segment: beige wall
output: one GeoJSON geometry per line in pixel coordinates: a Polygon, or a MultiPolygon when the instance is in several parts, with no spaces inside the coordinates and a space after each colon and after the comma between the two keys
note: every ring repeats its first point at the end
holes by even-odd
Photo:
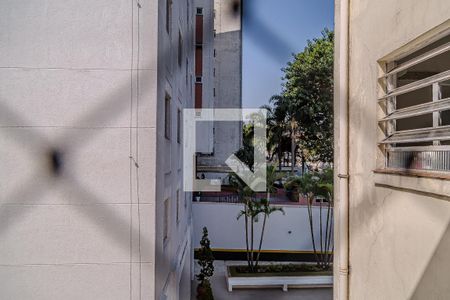
{"type": "Polygon", "coordinates": [[[373,174],[376,167],[378,130],[377,125],[377,104],[379,67],[378,60],[447,20],[450,15],[450,6],[447,0],[412,1],[408,0],[393,1],[389,0],[350,0],[349,40],[349,165],[350,185],[349,194],[350,214],[349,224],[350,247],[349,252],[350,268],[349,287],[350,299],[447,299],[450,294],[449,275],[450,259],[448,255],[450,248],[450,202],[449,181],[434,179],[419,179],[395,175],[373,174]]]}

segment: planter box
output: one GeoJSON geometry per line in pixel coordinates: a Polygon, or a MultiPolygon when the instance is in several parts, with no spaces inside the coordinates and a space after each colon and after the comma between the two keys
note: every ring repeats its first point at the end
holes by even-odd
{"type": "Polygon", "coordinates": [[[234,287],[254,288],[259,287],[281,287],[283,291],[288,292],[288,287],[295,288],[303,288],[326,287],[332,287],[333,283],[333,275],[318,275],[284,276],[283,275],[277,276],[264,276],[260,274],[253,276],[249,275],[240,277],[238,276],[231,276],[229,265],[227,268],[226,276],[228,291],[231,293],[234,287]]]}

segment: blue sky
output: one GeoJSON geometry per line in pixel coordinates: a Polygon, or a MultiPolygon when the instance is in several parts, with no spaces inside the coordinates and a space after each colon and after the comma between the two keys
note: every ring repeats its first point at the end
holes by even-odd
{"type": "Polygon", "coordinates": [[[245,0],[244,7],[243,42],[243,107],[252,108],[267,104],[270,97],[280,92],[283,74],[281,70],[292,57],[291,53],[296,53],[302,51],[308,39],[320,36],[321,32],[325,27],[333,30],[334,14],[334,0],[245,0]]]}

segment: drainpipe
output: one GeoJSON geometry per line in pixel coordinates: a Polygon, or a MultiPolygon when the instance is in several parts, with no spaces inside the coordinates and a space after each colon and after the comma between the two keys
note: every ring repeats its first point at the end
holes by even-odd
{"type": "Polygon", "coordinates": [[[335,43],[334,86],[335,146],[335,175],[334,183],[335,187],[334,196],[336,205],[335,212],[335,218],[334,239],[335,243],[334,264],[334,300],[345,300],[349,299],[349,190],[349,121],[349,111],[348,107],[349,97],[349,4],[350,0],[335,0],[335,43]]]}

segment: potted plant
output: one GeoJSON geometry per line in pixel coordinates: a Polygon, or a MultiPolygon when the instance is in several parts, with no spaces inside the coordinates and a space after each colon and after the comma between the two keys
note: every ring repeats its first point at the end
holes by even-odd
{"type": "MultiPolygon", "coordinates": [[[[301,194],[307,201],[307,205],[311,237],[316,263],[297,263],[293,264],[277,263],[258,265],[261,243],[259,249],[254,251],[252,246],[247,247],[249,264],[245,266],[228,265],[226,274],[228,290],[232,291],[234,287],[254,287],[281,286],[285,292],[289,286],[304,287],[328,287],[332,286],[333,278],[332,263],[333,243],[332,238],[333,226],[332,169],[321,172],[309,173],[301,177],[291,178],[290,183],[293,191],[295,188],[297,194],[301,194]],[[324,200],[314,209],[319,209],[318,214],[313,212],[313,204],[317,196],[321,196],[324,200]],[[319,223],[319,231],[315,230],[316,223],[319,223]],[[254,252],[258,253],[255,260],[253,257],[254,252]],[[314,218],[319,218],[318,222],[315,222],[314,218]],[[316,231],[319,236],[314,236],[316,231]]],[[[266,207],[267,212],[264,211],[264,201],[258,205],[248,202],[249,204],[241,214],[247,217],[249,225],[253,223],[260,213],[268,217],[270,206],[266,207]]],[[[250,236],[249,241],[253,240],[253,229],[251,225],[250,236]]],[[[269,192],[267,197],[270,198],[269,192]]]]}
{"type": "Polygon", "coordinates": [[[200,192],[196,192],[195,194],[195,198],[196,202],[200,202],[201,194],[200,192]]]}
{"type": "Polygon", "coordinates": [[[210,241],[208,237],[208,232],[206,226],[203,229],[203,234],[202,238],[200,242],[201,247],[198,253],[198,263],[201,267],[200,272],[196,277],[199,282],[197,289],[197,300],[212,300],[214,299],[210,282],[210,278],[213,276],[214,270],[213,261],[214,263],[214,257],[212,251],[210,247],[210,241]]]}

